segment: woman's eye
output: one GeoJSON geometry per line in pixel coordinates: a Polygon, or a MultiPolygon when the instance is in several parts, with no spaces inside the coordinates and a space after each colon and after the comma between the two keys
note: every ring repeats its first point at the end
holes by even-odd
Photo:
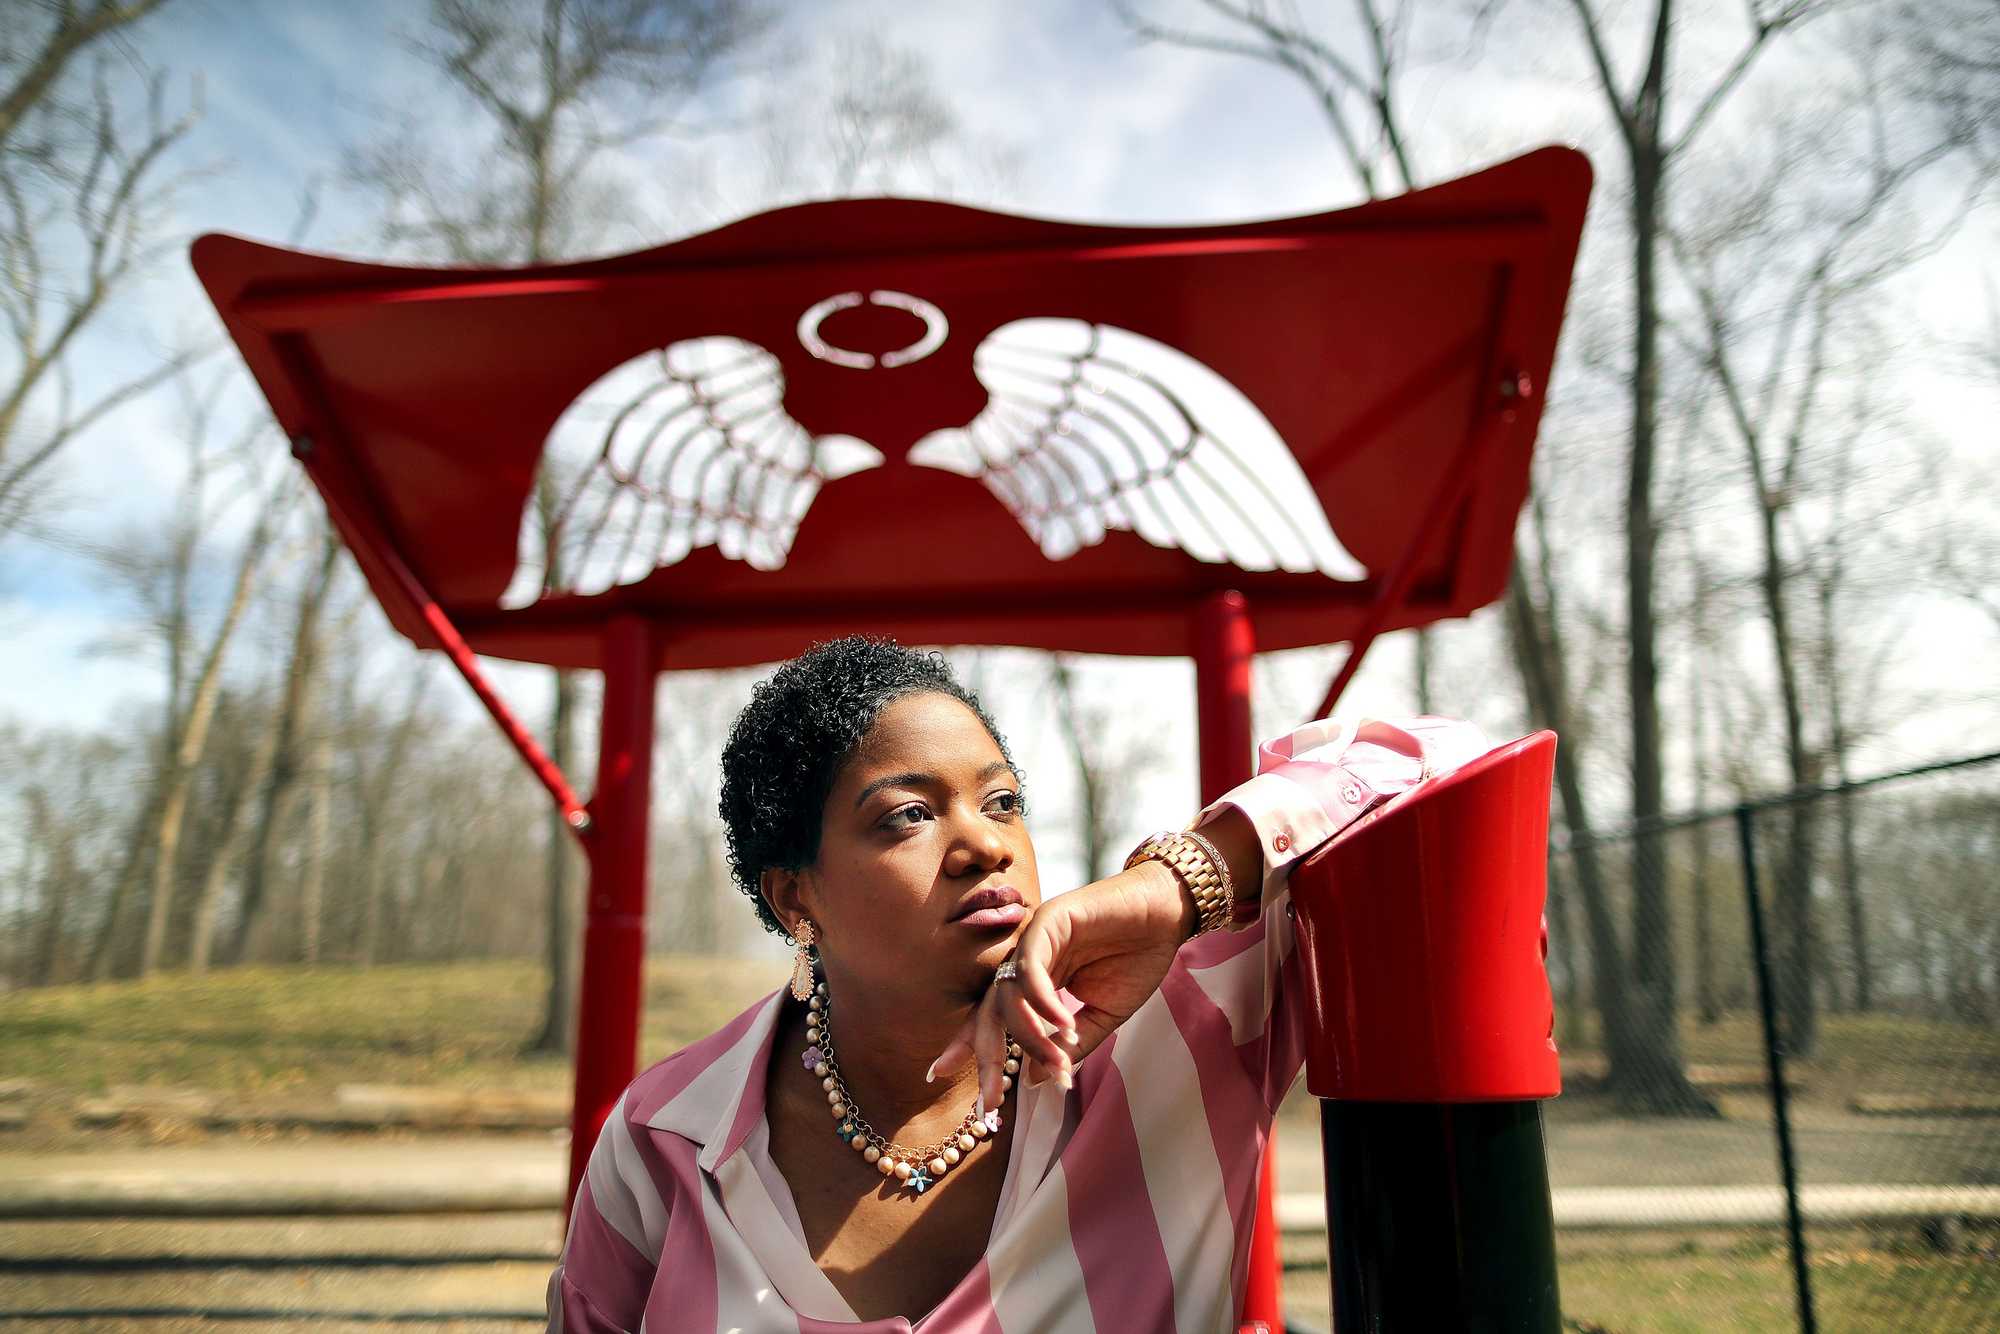
{"type": "Polygon", "coordinates": [[[893,829],[909,828],[927,818],[929,813],[925,807],[919,804],[913,804],[892,812],[883,820],[886,826],[893,829]]]}
{"type": "Polygon", "coordinates": [[[989,807],[995,809],[1000,813],[1009,815],[1018,814],[1021,808],[1021,799],[1019,794],[1011,791],[1004,791],[995,794],[989,801],[989,807]]]}

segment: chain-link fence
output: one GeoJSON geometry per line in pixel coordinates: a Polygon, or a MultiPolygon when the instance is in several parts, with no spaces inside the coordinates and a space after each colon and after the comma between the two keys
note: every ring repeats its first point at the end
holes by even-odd
{"type": "Polygon", "coordinates": [[[1551,971],[1565,1061],[1565,1096],[1547,1107],[1566,1312],[1574,1329],[1685,1328],[1962,1330],[2000,1327],[2000,827],[2000,752],[1672,818],[1598,837],[1556,840],[1550,874],[1551,971]]]}

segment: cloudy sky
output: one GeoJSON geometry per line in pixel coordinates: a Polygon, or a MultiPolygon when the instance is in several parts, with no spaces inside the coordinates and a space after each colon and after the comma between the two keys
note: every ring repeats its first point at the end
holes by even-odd
{"type": "MultiPolygon", "coordinates": [[[[1105,6],[1049,0],[914,5],[876,0],[830,0],[786,7],[781,39],[803,53],[828,50],[843,34],[872,33],[919,52],[973,142],[1015,149],[1010,173],[968,182],[984,204],[1064,219],[1148,222],[1224,221],[1318,211],[1358,199],[1307,93],[1259,65],[1132,42],[1105,6]]],[[[404,40],[421,6],[384,0],[321,4],[179,0],[133,44],[130,60],[168,73],[170,97],[201,97],[203,116],[177,164],[192,176],[177,194],[172,227],[182,240],[106,322],[79,363],[83,379],[113,376],[182,341],[212,337],[214,324],[185,264],[185,240],[212,229],[280,240],[296,227],[302,194],[320,183],[308,246],[362,255],[374,248],[367,204],[337,182],[344,151],[386,132],[398,117],[435,107],[442,134],[451,114],[404,40]]],[[[36,725],[114,726],[160,693],[158,664],[112,649],[133,612],[78,544],[123,542],[165,512],[182,465],[176,451],[157,443],[178,421],[175,400],[163,393],[120,413],[72,451],[61,478],[54,541],[12,541],[0,553],[0,716],[36,725]]],[[[1601,180],[1617,166],[1568,32],[1533,33],[1535,0],[1514,0],[1472,74],[1439,64],[1415,68],[1406,90],[1406,117],[1426,175],[1436,180],[1547,142],[1576,142],[1598,156],[1601,180]]],[[[615,248],[637,248],[722,220],[715,209],[758,188],[723,134],[698,145],[633,151],[647,216],[615,248]],[[678,191],[674,174],[697,163],[703,188],[678,191]]],[[[1981,218],[1893,293],[1905,320],[1944,342],[1981,322],[1995,227],[1981,218]]],[[[1964,449],[1991,447],[1994,393],[1936,368],[1907,366],[1925,424],[1964,449]]],[[[1396,644],[1384,647],[1352,697],[1368,712],[1393,713],[1409,705],[1407,657],[1396,644]]],[[[1914,755],[1993,718],[1990,684],[1895,743],[1898,754],[1914,755]]],[[[762,99],[783,98],[797,67],[753,68],[701,110],[725,121],[762,99]]],[[[1743,99],[1747,115],[1814,78],[1809,54],[1773,62],[1743,99]]],[[[1272,726],[1325,680],[1320,659],[1271,673],[1284,698],[1267,701],[1260,720],[1272,726]]],[[[1926,625],[1994,661],[1993,631],[1961,608],[1936,607],[1926,625]]],[[[1504,727],[1517,711],[1510,689],[1499,699],[1474,691],[1454,709],[1504,727]]],[[[1682,57],[1690,68],[1718,55],[1731,34],[1694,26],[1682,57]]],[[[1459,681],[1488,680],[1485,637],[1466,632],[1459,681]]],[[[1186,666],[1159,663],[1122,680],[1185,691],[1186,666]]],[[[538,675],[501,670],[502,681],[531,708],[542,686],[538,675]]],[[[1471,39],[1446,24],[1429,44],[1438,51],[1471,39]]],[[[1192,752],[1182,719],[1171,742],[1178,766],[1192,752]]],[[[218,531],[248,520],[232,511],[218,531]]]]}

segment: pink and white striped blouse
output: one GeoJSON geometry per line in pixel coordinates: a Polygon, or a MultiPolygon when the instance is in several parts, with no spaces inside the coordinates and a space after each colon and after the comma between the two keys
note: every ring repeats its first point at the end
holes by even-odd
{"type": "Polygon", "coordinates": [[[638,1075],[607,1118],[574,1205],[566,1249],[548,1285],[552,1331],[897,1332],[931,1334],[1068,1334],[1072,1331],[1231,1331],[1243,1294],[1258,1170],[1274,1112],[1303,1064],[1303,1031],[1286,881],[1295,862],[1373,806],[1490,748],[1476,726],[1423,717],[1397,725],[1322,720],[1260,747],[1257,775],[1203,811],[1198,824],[1228,805],[1243,809],[1259,832],[1268,867],[1261,920],[1240,931],[1197,937],[1181,950],[1156,994],[1078,1067],[1073,1088],[1016,1086],[1014,1142],[984,1258],[923,1317],[860,1321],[811,1257],[790,1189],[770,1156],[765,1084],[784,991],[772,993],[717,1032],[638,1075]]]}

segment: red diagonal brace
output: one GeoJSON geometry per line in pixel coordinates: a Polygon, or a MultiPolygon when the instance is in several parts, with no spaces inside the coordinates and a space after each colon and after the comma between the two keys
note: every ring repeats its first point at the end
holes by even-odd
{"type": "MultiPolygon", "coordinates": [[[[479,668],[477,658],[452,621],[393,545],[384,539],[378,526],[349,512],[336,515],[351,542],[366,548],[369,556],[397,583],[401,592],[437,638],[443,650],[506,737],[553,800],[568,827],[584,842],[590,827],[590,816],[560,769],[508,707],[479,668]]],[[[293,442],[293,451],[317,485],[330,510],[344,509],[336,494],[342,487],[328,485],[315,459],[322,447],[313,437],[301,436],[293,442]]]]}
{"type": "Polygon", "coordinates": [[[1439,484],[1411,540],[1390,571],[1361,628],[1352,641],[1352,647],[1312,718],[1327,718],[1415,576],[1418,560],[1428,540],[1438,531],[1446,516],[1462,501],[1477,474],[1477,465],[1494,440],[1514,422],[1516,405],[1531,390],[1526,375],[1510,374],[1502,379],[1498,403],[1487,412],[1483,421],[1471,432],[1439,484]]]}
{"type": "Polygon", "coordinates": [[[508,740],[552,798],[567,827],[585,844],[591,824],[590,815],[562,772],[495,691],[462,634],[388,536],[381,510],[358,471],[345,459],[331,461],[326,450],[344,445],[337,423],[304,350],[291,342],[277,346],[286,374],[309,409],[317,430],[293,437],[292,450],[319,491],[337,528],[343,533],[358,557],[367,559],[392,582],[401,598],[422,620],[508,740]]]}

